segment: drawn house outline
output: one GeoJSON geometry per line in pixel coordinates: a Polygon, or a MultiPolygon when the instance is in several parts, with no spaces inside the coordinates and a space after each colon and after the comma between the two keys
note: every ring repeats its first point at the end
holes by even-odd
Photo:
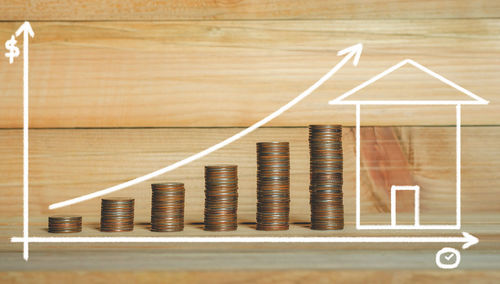
{"type": "MultiPolygon", "coordinates": [[[[461,105],[487,105],[489,102],[468,90],[438,74],[411,59],[405,59],[338,97],[328,102],[331,105],[356,105],[356,210],[356,229],[360,230],[413,229],[461,229],[461,105]],[[392,192],[395,192],[395,188],[414,187],[418,187],[418,185],[393,185],[391,189],[391,225],[362,225],[360,218],[361,199],[360,193],[360,121],[361,105],[456,105],[456,223],[443,225],[423,225],[418,222],[419,216],[415,216],[416,221],[414,225],[397,225],[395,221],[395,205],[393,199],[392,192]],[[467,95],[470,99],[466,100],[349,100],[348,97],[352,95],[398,69],[408,64],[413,66],[435,78],[447,85],[452,87],[462,93],[467,95]]],[[[415,213],[420,212],[419,207],[420,202],[415,199],[415,213]]]]}

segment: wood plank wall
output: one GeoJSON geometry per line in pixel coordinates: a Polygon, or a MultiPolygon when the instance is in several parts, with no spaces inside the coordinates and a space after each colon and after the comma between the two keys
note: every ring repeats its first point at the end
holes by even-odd
{"type": "MultiPolygon", "coordinates": [[[[354,108],[347,106],[328,106],[327,102],[405,58],[413,59],[490,101],[488,106],[464,106],[462,123],[466,126],[493,126],[473,132],[499,142],[497,125],[500,120],[500,98],[498,94],[500,67],[500,24],[497,17],[500,5],[494,1],[251,1],[148,1],[124,1],[2,1],[0,8],[0,38],[9,38],[22,20],[30,19],[37,36],[31,41],[30,112],[30,127],[46,129],[69,128],[66,132],[40,130],[41,140],[32,138],[48,148],[38,148],[43,158],[33,164],[32,174],[45,173],[37,178],[43,192],[57,192],[68,198],[83,193],[84,186],[73,186],[62,193],[56,177],[68,176],[78,179],[64,163],[44,165],[46,160],[58,160],[56,151],[72,148],[64,138],[69,132],[93,146],[93,139],[117,145],[123,141],[101,140],[71,128],[114,128],[181,127],[203,137],[212,132],[221,139],[234,130],[211,131],[191,127],[246,127],[283,105],[312,84],[340,60],[336,51],[362,41],[364,49],[358,68],[348,64],[307,99],[267,125],[276,127],[305,126],[315,123],[338,123],[348,126],[354,125],[354,108]]],[[[406,181],[445,185],[453,175],[454,143],[443,144],[440,152],[435,149],[434,139],[445,141],[453,136],[455,116],[453,107],[363,107],[362,125],[441,126],[435,131],[419,132],[418,128],[378,130],[365,130],[363,136],[370,137],[363,146],[364,175],[372,204],[367,211],[387,212],[387,185],[406,176],[406,181]],[[441,173],[427,181],[415,162],[416,151],[426,163],[437,160],[430,153],[439,155],[441,173]],[[381,156],[393,151],[397,161],[381,162],[381,156]],[[424,137],[415,138],[417,132],[424,137]]],[[[404,67],[361,93],[361,97],[376,97],[408,99],[441,97],[446,99],[465,98],[461,94],[414,68],[404,67]]],[[[12,64],[0,59],[0,129],[18,129],[22,124],[22,57],[12,64]]],[[[19,141],[15,133],[2,130],[5,145],[1,148],[11,166],[20,163],[19,141]]],[[[112,179],[110,172],[105,176],[93,175],[91,184],[97,188],[138,175],[145,171],[138,171],[112,179]]],[[[16,167],[7,167],[7,188],[15,189],[20,186],[16,167]]],[[[483,163],[496,170],[498,165],[481,149],[475,163],[483,163]]],[[[305,138],[290,130],[290,137],[300,145],[301,155],[306,155],[305,138]]],[[[188,154],[200,149],[201,145],[185,141],[181,153],[188,154]]],[[[464,145],[480,146],[475,135],[464,136],[464,145]]],[[[120,132],[144,138],[148,134],[131,129],[120,132]]],[[[45,196],[40,195],[38,213],[46,212],[45,196]]],[[[496,191],[492,179],[486,179],[483,186],[496,191]]],[[[464,175],[466,184],[473,184],[474,176],[464,175]]],[[[497,211],[490,203],[480,210],[497,211]]],[[[253,164],[252,158],[243,162],[243,169],[253,164]]],[[[117,157],[110,154],[108,163],[114,163],[117,157]]],[[[284,137],[287,128],[276,129],[284,137]]],[[[13,201],[21,197],[12,192],[13,201]]],[[[464,154],[475,149],[464,148],[464,154]]],[[[134,141],[138,151],[141,143],[134,141]]],[[[124,138],[127,145],[133,140],[124,138]]],[[[305,156],[298,160],[306,163],[305,156]]],[[[164,143],[176,143],[175,139],[164,143]]]]}
{"type": "MultiPolygon", "coordinates": [[[[289,101],[311,85],[338,62],[337,51],[359,42],[365,45],[358,68],[348,64],[307,99],[250,136],[212,155],[157,179],[181,179],[192,190],[188,191],[187,220],[201,221],[202,193],[200,170],[205,163],[236,162],[241,166],[241,216],[248,222],[254,217],[255,142],[263,140],[287,140],[292,142],[292,219],[307,223],[307,124],[339,123],[344,125],[346,230],[354,230],[354,106],[327,106],[327,101],[340,95],[403,59],[410,58],[490,101],[490,106],[463,106],[462,178],[464,224],[486,235],[486,249],[499,248],[495,239],[500,209],[495,201],[500,193],[499,179],[500,107],[500,1],[434,0],[415,1],[389,0],[223,0],[154,1],[134,0],[47,0],[0,0],[0,42],[7,40],[24,20],[30,20],[36,35],[30,42],[31,197],[30,202],[31,226],[38,233],[45,224],[49,204],[110,186],[156,169],[202,149],[255,122],[289,101]]],[[[388,211],[387,194],[391,176],[414,182],[429,190],[423,194],[423,210],[445,222],[454,214],[454,204],[446,201],[453,192],[455,111],[453,107],[363,107],[362,123],[364,136],[362,161],[363,212],[377,222],[386,220],[388,211]],[[382,161],[388,151],[394,159],[382,161]]],[[[12,250],[7,238],[21,231],[22,105],[22,57],[12,65],[2,56],[0,60],[0,187],[3,196],[0,200],[1,250],[12,250]]],[[[404,68],[359,95],[367,97],[378,96],[406,99],[461,96],[413,68],[404,68]]],[[[98,199],[57,211],[58,213],[75,212],[97,220],[98,199]]],[[[124,190],[144,205],[150,200],[148,182],[124,190]]],[[[412,278],[383,274],[382,279],[426,279],[431,283],[438,276],[416,275],[412,278]]],[[[146,221],[148,206],[138,207],[138,214],[146,221]]],[[[461,281],[484,276],[476,274],[460,274],[461,281]]],[[[10,274],[0,278],[12,281],[22,276],[10,274]]],[[[343,279],[353,279],[349,272],[343,279]]]]}
{"type": "MultiPolygon", "coordinates": [[[[115,128],[184,127],[187,132],[194,127],[246,127],[287,102],[308,87],[338,62],[337,51],[360,41],[365,47],[358,68],[348,64],[306,100],[269,124],[276,127],[304,126],[315,123],[338,123],[351,127],[354,122],[354,108],[347,106],[328,106],[327,102],[405,58],[413,59],[490,101],[489,106],[464,106],[462,123],[467,126],[493,126],[478,131],[482,137],[490,134],[488,143],[499,142],[500,98],[498,94],[500,69],[500,4],[495,1],[296,1],[147,1],[132,0],[122,1],[0,1],[0,38],[8,39],[22,20],[31,20],[36,36],[31,42],[30,111],[30,127],[47,129],[68,128],[115,128]]],[[[10,129],[18,129],[22,126],[21,99],[22,61],[19,57],[11,66],[6,59],[0,61],[0,124],[5,142],[1,151],[17,155],[9,158],[16,165],[20,162],[19,141],[10,129]]],[[[395,108],[365,107],[362,116],[363,125],[382,126],[386,125],[439,126],[444,130],[431,134],[437,137],[455,122],[454,107],[399,107],[395,108]]],[[[463,96],[454,90],[447,89],[416,69],[402,68],[400,73],[368,90],[362,96],[383,96],[404,99],[463,96]]],[[[397,168],[408,168],[414,160],[415,148],[426,157],[433,148],[432,136],[421,139],[410,138],[412,146],[408,148],[403,139],[419,128],[392,130],[387,134],[401,146],[399,156],[406,159],[397,168]]],[[[376,160],[380,153],[369,151],[373,145],[364,145],[367,155],[362,156],[365,164],[376,163],[378,172],[366,172],[369,181],[374,188],[386,187],[389,181],[379,179],[386,176],[381,170],[392,167],[376,160]]],[[[60,145],[55,148],[47,144],[46,159],[57,158],[56,152],[71,145],[60,145]]],[[[46,173],[65,173],[65,167],[59,164],[41,168],[46,173]]],[[[448,144],[442,161],[453,164],[453,144],[448,144]]],[[[65,132],[46,131],[40,137],[50,138],[64,139],[65,132]]],[[[190,153],[199,148],[196,143],[185,143],[182,152],[190,153]]],[[[379,199],[388,193],[378,189],[371,198],[379,199]]],[[[10,169],[6,171],[8,180],[19,175],[10,169]]],[[[387,212],[387,204],[378,204],[374,208],[387,212]]],[[[483,163],[483,153],[470,163],[483,163]]],[[[379,147],[385,142],[378,136],[374,145],[379,147]]],[[[464,146],[478,137],[467,136],[464,146]]],[[[474,148],[464,148],[463,153],[476,152],[474,148]]],[[[415,180],[415,175],[407,171],[408,180],[415,180]]],[[[489,186],[495,183],[488,179],[484,182],[489,186]]],[[[489,159],[494,170],[498,166],[489,159]]],[[[104,178],[96,187],[106,183],[104,178]]],[[[54,185],[47,179],[47,187],[54,185]]]]}
{"type": "MultiPolygon", "coordinates": [[[[210,146],[240,130],[236,128],[196,129],[190,128],[167,129],[43,129],[31,131],[31,211],[33,217],[43,217],[54,213],[78,213],[87,216],[99,216],[99,199],[54,211],[47,210],[50,204],[102,189],[155,170],[210,146]]],[[[455,155],[454,127],[413,127],[383,128],[377,127],[375,136],[372,128],[363,129],[363,157],[369,156],[363,160],[363,216],[390,212],[388,192],[393,181],[401,181],[400,175],[411,175],[411,180],[422,187],[422,222],[430,222],[426,216],[440,214],[454,218],[455,208],[455,155]],[[390,150],[401,157],[390,159],[369,157],[383,154],[390,150]],[[396,137],[383,137],[379,132],[395,133],[396,137]],[[402,149],[394,150],[394,145],[401,145],[402,149]]],[[[217,152],[183,167],[154,179],[156,181],[183,181],[186,185],[188,202],[187,217],[200,222],[203,202],[203,166],[207,164],[234,163],[239,165],[240,201],[240,214],[246,213],[253,218],[255,209],[256,164],[255,159],[255,143],[261,141],[287,141],[291,142],[292,208],[296,221],[308,221],[308,182],[309,160],[306,128],[263,128],[217,152]]],[[[494,201],[499,192],[497,185],[497,172],[500,167],[500,151],[495,143],[500,140],[500,131],[492,131],[492,127],[463,127],[463,209],[464,214],[479,214],[498,213],[498,204],[494,201]]],[[[0,216],[19,216],[22,199],[20,192],[22,185],[21,130],[2,130],[0,138],[0,172],[5,174],[4,182],[0,187],[5,205],[0,207],[0,216]]],[[[351,221],[355,213],[355,148],[353,128],[344,128],[344,178],[345,210],[351,221]]],[[[147,218],[151,196],[149,182],[144,182],[123,191],[117,195],[131,195],[137,199],[138,215],[147,218]]]]}
{"type": "MultiPolygon", "coordinates": [[[[346,125],[353,125],[353,108],[342,106],[327,106],[327,102],[405,58],[413,59],[490,101],[487,112],[483,106],[464,107],[463,123],[467,125],[496,125],[500,118],[500,99],[497,94],[500,69],[500,24],[494,15],[498,10],[498,1],[261,1],[151,1],[146,5],[141,1],[2,1],[0,13],[4,22],[0,22],[0,38],[8,39],[21,20],[30,19],[37,35],[31,42],[31,123],[32,128],[73,127],[115,127],[248,126],[293,98],[312,84],[338,62],[337,51],[358,42],[364,43],[365,47],[358,69],[349,64],[302,103],[269,124],[273,126],[302,126],[312,123],[324,123],[326,119],[346,125]]],[[[21,74],[22,60],[9,65],[7,60],[0,60],[1,103],[0,108],[0,128],[20,128],[22,119],[21,74]]],[[[400,98],[414,98],[445,93],[449,97],[460,96],[456,91],[450,92],[418,70],[411,69],[393,81],[388,80],[362,95],[382,94],[400,98]]],[[[416,123],[411,108],[399,108],[397,123],[379,115],[379,109],[365,112],[364,124],[369,125],[453,125],[453,109],[428,110],[416,123]]]]}
{"type": "Polygon", "coordinates": [[[330,0],[293,0],[289,1],[271,0],[226,0],[222,1],[204,0],[177,0],[167,1],[155,0],[146,2],[142,0],[108,0],[104,1],[92,0],[65,1],[61,0],[33,0],[29,1],[17,0],[8,1],[1,0],[0,11],[3,20],[14,21],[30,20],[59,21],[109,21],[126,20],[130,21],[173,20],[248,20],[277,19],[295,20],[318,19],[395,19],[408,18],[415,19],[454,18],[490,18],[498,17],[498,11],[500,4],[495,1],[482,0],[478,1],[456,0],[393,1],[374,0],[370,1],[358,0],[351,1],[347,0],[334,1],[330,0]]]}

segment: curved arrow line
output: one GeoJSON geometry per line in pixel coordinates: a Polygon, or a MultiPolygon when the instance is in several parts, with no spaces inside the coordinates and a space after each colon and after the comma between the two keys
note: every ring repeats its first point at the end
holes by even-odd
{"type": "Polygon", "coordinates": [[[148,174],[136,178],[120,184],[98,191],[75,198],[49,205],[49,209],[54,209],[63,207],[105,195],[128,187],[155,177],[178,168],[207,155],[239,139],[248,134],[277,117],[295,105],[313,92],[339,70],[351,57],[355,56],[353,63],[356,66],[359,60],[359,57],[362,51],[362,44],[358,44],[347,48],[338,52],[338,55],[343,55],[348,53],[341,61],[315,83],[291,101],[266,117],[238,133],[202,151],[177,162],[148,174]]]}

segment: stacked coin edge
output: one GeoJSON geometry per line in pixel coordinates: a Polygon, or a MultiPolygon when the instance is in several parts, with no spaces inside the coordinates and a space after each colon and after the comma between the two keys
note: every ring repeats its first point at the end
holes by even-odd
{"type": "Polygon", "coordinates": [[[185,195],[185,191],[184,184],[179,182],[167,182],[165,183],[156,183],[151,185],[152,189],[151,216],[151,231],[158,232],[173,232],[182,231],[184,228],[184,217],[185,195]]]}
{"type": "Polygon", "coordinates": [[[133,198],[123,197],[116,197],[114,198],[105,198],[101,199],[101,221],[100,230],[103,232],[121,232],[132,231],[134,227],[134,205],[135,201],[133,198]]]}
{"type": "Polygon", "coordinates": [[[49,216],[48,221],[48,233],[77,233],[82,231],[82,216],[72,215],[55,215],[53,216],[49,216]]]}
{"type": "Polygon", "coordinates": [[[311,223],[311,229],[316,230],[341,230],[344,226],[344,219],[343,196],[342,188],[343,184],[343,167],[342,132],[341,125],[309,125],[309,132],[310,160],[310,189],[311,223]]]}
{"type": "Polygon", "coordinates": [[[257,222],[257,230],[270,231],[289,230],[290,192],[290,173],[289,146],[289,142],[260,142],[256,144],[257,156],[257,212],[256,216],[257,222]]]}
{"type": "Polygon", "coordinates": [[[210,165],[205,167],[205,198],[204,221],[204,230],[209,231],[233,231],[237,229],[238,187],[238,174],[237,165],[210,165]]]}

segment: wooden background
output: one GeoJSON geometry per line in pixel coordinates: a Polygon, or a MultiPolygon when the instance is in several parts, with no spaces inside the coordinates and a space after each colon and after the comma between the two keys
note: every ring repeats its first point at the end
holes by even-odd
{"type": "MultiPolygon", "coordinates": [[[[46,237],[45,227],[48,214],[82,213],[86,222],[82,236],[103,236],[97,231],[99,200],[95,200],[51,212],[47,205],[98,190],[152,171],[201,150],[254,123],[298,95],[342,59],[335,52],[360,41],[365,46],[358,67],[348,64],[303,102],[249,136],[194,163],[154,180],[184,180],[187,190],[186,231],[177,235],[208,236],[201,228],[203,199],[202,168],[207,163],[238,163],[240,171],[240,229],[231,235],[267,235],[254,231],[255,201],[255,141],[290,140],[292,147],[292,229],[284,235],[305,236],[327,236],[378,235],[382,232],[355,232],[354,227],[354,106],[328,106],[327,102],[405,58],[411,58],[491,102],[489,106],[463,106],[462,176],[463,230],[478,236],[482,242],[463,253],[461,269],[445,275],[461,281],[492,282],[499,277],[500,217],[498,173],[500,169],[500,82],[500,4],[495,1],[274,1],[270,0],[244,1],[145,1],[141,0],[103,1],[0,1],[0,41],[7,41],[23,20],[30,20],[36,35],[30,42],[30,184],[30,234],[46,237]],[[307,125],[317,123],[339,123],[344,125],[346,231],[340,232],[314,232],[308,229],[308,176],[307,125]]],[[[0,279],[4,282],[48,282],[59,279],[106,281],[116,276],[115,270],[132,270],[122,276],[141,282],[162,279],[214,282],[333,281],[365,282],[440,281],[444,274],[435,268],[432,257],[442,245],[274,245],[170,246],[144,245],[31,245],[31,261],[26,265],[21,258],[21,245],[10,244],[8,238],[22,234],[22,56],[12,66],[4,56],[0,63],[0,190],[0,254],[0,279]],[[66,274],[54,274],[55,267],[68,270],[66,274]],[[369,269],[362,273],[342,270],[369,269]],[[86,277],[73,278],[75,272],[86,277]]],[[[423,220],[444,223],[453,221],[455,161],[454,107],[363,107],[362,179],[364,216],[369,223],[388,220],[387,185],[396,178],[422,185],[423,220]]],[[[405,68],[368,88],[359,95],[398,98],[454,98],[461,95],[415,69],[405,68]]],[[[138,224],[133,236],[152,236],[147,227],[150,193],[148,181],[119,193],[136,197],[138,224]]],[[[409,214],[411,202],[400,208],[403,217],[409,214]]],[[[448,237],[451,232],[441,231],[434,233],[448,237]]]]}

